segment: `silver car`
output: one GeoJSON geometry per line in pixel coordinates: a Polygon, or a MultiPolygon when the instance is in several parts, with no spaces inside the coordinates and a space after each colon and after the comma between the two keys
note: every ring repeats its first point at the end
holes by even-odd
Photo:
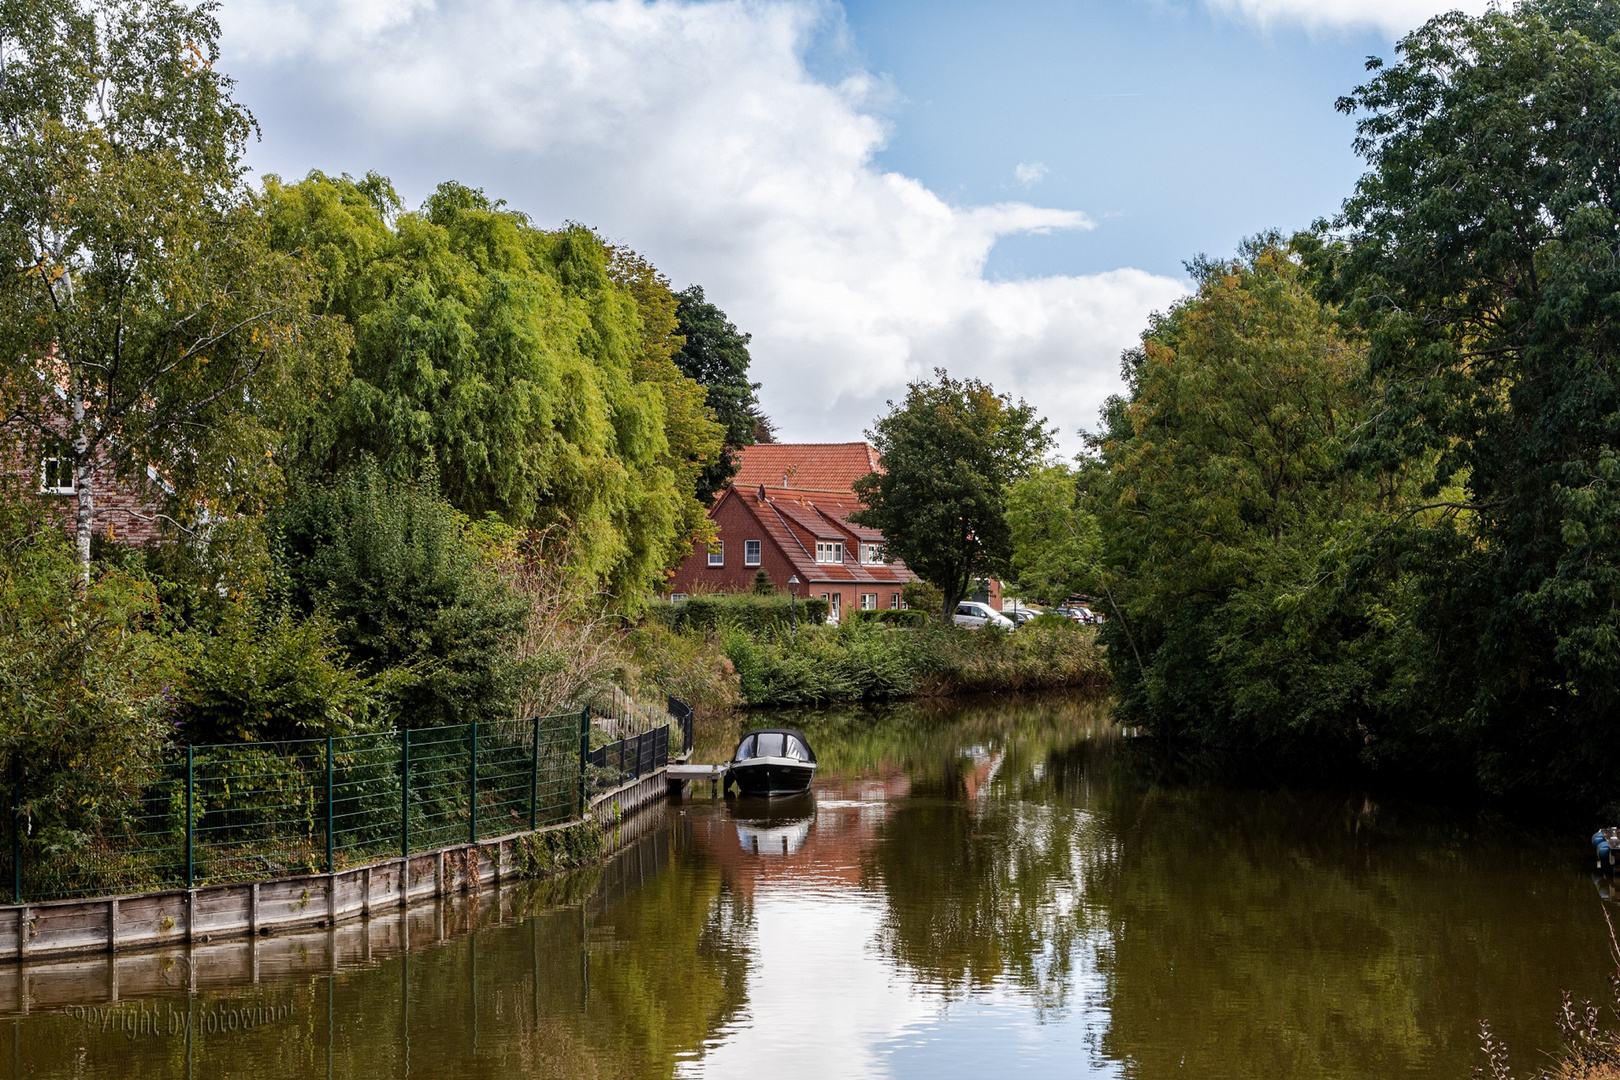
{"type": "Polygon", "coordinates": [[[963,601],[958,604],[954,617],[955,625],[976,629],[981,629],[988,625],[993,625],[1002,630],[1010,631],[1015,629],[1015,624],[999,612],[995,611],[986,604],[975,601],[963,601]]]}

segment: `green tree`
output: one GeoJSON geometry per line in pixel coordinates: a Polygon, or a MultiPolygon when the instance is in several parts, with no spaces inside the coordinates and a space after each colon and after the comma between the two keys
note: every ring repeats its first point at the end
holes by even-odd
{"type": "Polygon", "coordinates": [[[634,299],[642,328],[642,346],[633,371],[638,382],[657,386],[664,397],[667,448],[662,462],[675,476],[679,489],[696,493],[694,498],[682,498],[680,532],[698,542],[710,542],[718,535],[706,512],[712,493],[704,490],[705,479],[725,460],[728,431],[714,416],[712,393],[682,365],[686,343],[680,324],[681,298],[670,289],[668,279],[640,255],[624,247],[610,247],[609,276],[634,299]]]}
{"type": "MultiPolygon", "coordinates": [[[[431,476],[422,482],[389,480],[371,462],[365,462],[334,485],[301,488],[275,516],[288,594],[296,612],[331,619],[337,628],[336,642],[365,674],[384,677],[399,726],[414,728],[510,718],[523,686],[525,666],[512,660],[529,612],[527,602],[504,584],[473,543],[466,520],[439,495],[431,476]]],[[[364,716],[370,686],[333,679],[330,712],[364,716]]],[[[303,684],[326,677],[306,665],[303,684]]],[[[295,640],[288,645],[308,655],[310,643],[295,640]]]]}
{"type": "Polygon", "coordinates": [[[257,496],[274,473],[278,425],[329,384],[341,341],[340,328],[311,315],[308,273],[301,261],[270,250],[255,200],[242,181],[241,151],[255,123],[231,97],[232,81],[216,69],[218,29],[210,2],[194,7],[172,0],[5,0],[0,18],[0,341],[0,417],[31,432],[30,452],[49,458],[56,485],[73,487],[77,498],[77,557],[88,585],[100,461],[141,482],[155,465],[176,495],[175,514],[194,513],[199,502],[239,506],[257,496]]]}
{"type": "Polygon", "coordinates": [[[724,432],[724,444],[719,456],[704,469],[697,479],[697,495],[705,504],[734,477],[739,465],[736,451],[759,442],[772,442],[772,425],[760,410],[757,394],[761,384],[748,381],[751,358],[747,348],[752,336],[740,331],[718,307],[706,299],[701,286],[693,285],[677,294],[679,331],[684,340],[674,359],[681,370],[705,389],[707,403],[724,432]]]}
{"type": "Polygon", "coordinates": [[[1052,432],[1029,404],[999,394],[980,380],[955,380],[939,369],[935,380],[912,382],[903,401],[878,421],[868,435],[882,457],[883,470],[857,480],[854,489],[865,505],[851,520],[884,533],[888,552],[942,591],[942,617],[947,623],[975,579],[1005,572],[1011,553],[1011,535],[1005,513],[1007,490],[1038,467],[1052,443],[1052,432]]]}
{"type": "Polygon", "coordinates": [[[719,433],[706,414],[702,393],[671,361],[675,344],[667,284],[643,261],[576,225],[547,232],[480,192],[451,182],[440,186],[419,212],[405,213],[386,180],[312,175],[297,184],[265,183],[272,233],[279,249],[304,255],[322,268],[320,310],[341,316],[354,329],[353,378],[332,403],[301,430],[302,461],[312,475],[333,477],[370,454],[393,479],[414,478],[431,464],[450,503],[474,519],[492,511],[516,527],[553,530],[566,541],[575,570],[634,605],[708,526],[691,486],[719,449],[719,433]]]}
{"type": "Polygon", "coordinates": [[[200,744],[253,741],[273,741],[353,734],[378,729],[385,721],[389,691],[409,677],[397,669],[367,676],[349,666],[332,619],[323,612],[301,618],[286,607],[245,600],[232,604],[212,629],[192,632],[185,640],[185,688],[177,703],[186,741],[200,744]]]}
{"type": "Polygon", "coordinates": [[[1369,412],[1361,349],[1338,333],[1331,310],[1317,302],[1296,256],[1271,235],[1249,243],[1238,260],[1194,263],[1198,292],[1157,318],[1125,363],[1128,395],[1110,401],[1085,480],[1102,532],[1100,587],[1113,610],[1104,631],[1122,705],[1161,731],[1226,746],[1305,748],[1314,760],[1408,753],[1392,717],[1410,723],[1411,674],[1402,662],[1419,652],[1409,634],[1410,600],[1366,550],[1398,506],[1394,492],[1345,467],[1347,443],[1369,412]]]}
{"type": "Polygon", "coordinates": [[[1062,463],[1042,466],[1008,487],[1006,513],[1011,542],[1011,578],[1008,584],[1017,594],[1043,604],[1056,604],[1075,593],[1088,590],[1094,582],[1101,541],[1095,517],[1083,507],[1075,471],[1062,463]]]}
{"type": "Polygon", "coordinates": [[[1369,363],[1383,393],[1357,444],[1369,466],[1421,468],[1425,512],[1401,533],[1420,585],[1419,618],[1433,656],[1433,693],[1483,742],[1482,772],[1489,786],[1613,797],[1603,753],[1620,701],[1620,329],[1613,311],[1620,288],[1620,174],[1613,163],[1620,116],[1620,10],[1596,0],[1531,0],[1474,18],[1453,13],[1432,20],[1398,44],[1399,62],[1369,61],[1371,78],[1338,105],[1359,118],[1356,148],[1371,166],[1331,229],[1343,240],[1318,252],[1328,295],[1369,338],[1369,363]]]}

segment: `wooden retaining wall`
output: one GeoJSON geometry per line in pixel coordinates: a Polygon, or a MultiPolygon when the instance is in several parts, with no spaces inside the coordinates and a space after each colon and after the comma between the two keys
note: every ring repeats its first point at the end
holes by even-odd
{"type": "MultiPolygon", "coordinates": [[[[296,929],[327,927],[460,892],[495,887],[518,873],[518,842],[527,832],[382,861],[333,873],[124,896],[0,906],[0,962],[204,943],[296,929]]],[[[616,825],[666,796],[668,785],[662,768],[591,800],[589,819],[612,831],[610,851],[629,840],[616,825]]],[[[578,825],[572,822],[536,830],[540,834],[578,825]]]]}

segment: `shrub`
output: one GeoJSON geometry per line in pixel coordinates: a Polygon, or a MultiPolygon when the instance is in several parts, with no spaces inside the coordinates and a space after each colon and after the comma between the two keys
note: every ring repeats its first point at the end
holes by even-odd
{"type": "Polygon", "coordinates": [[[482,558],[465,519],[436,493],[431,476],[419,482],[389,481],[368,461],[332,487],[310,486],[293,494],[278,516],[278,549],[294,605],[305,614],[328,611],[338,629],[338,641],[361,668],[374,674],[392,668],[409,670],[416,678],[396,683],[392,696],[400,723],[411,728],[510,718],[524,679],[524,665],[512,659],[530,607],[482,558]]]}
{"type": "Polygon", "coordinates": [[[677,629],[720,630],[734,627],[752,632],[787,630],[795,621],[800,628],[825,624],[829,608],[828,602],[819,598],[790,600],[789,594],[769,594],[748,593],[699,595],[670,607],[674,609],[671,618],[671,627],[677,629]]]}
{"type": "Polygon", "coordinates": [[[918,691],[927,695],[1029,690],[1104,684],[1108,681],[1104,651],[1094,630],[1067,620],[1039,625],[1034,621],[1013,633],[990,630],[934,630],[928,636],[938,643],[934,670],[922,681],[918,691]]]}
{"type": "MultiPolygon", "coordinates": [[[[117,568],[104,568],[82,591],[71,547],[59,526],[43,516],[34,500],[4,492],[0,497],[0,782],[9,783],[14,767],[22,773],[23,826],[29,849],[49,854],[49,864],[63,869],[102,830],[125,818],[172,745],[172,692],[181,672],[174,640],[160,625],[158,599],[150,584],[117,568]]],[[[30,857],[31,866],[46,862],[30,857]]]]}
{"type": "Polygon", "coordinates": [[[722,637],[726,654],[736,666],[743,695],[748,704],[791,704],[903,696],[913,692],[926,656],[914,648],[910,635],[893,635],[871,622],[851,622],[835,628],[821,626],[802,629],[796,638],[783,635],[753,635],[734,627],[722,637]]]}
{"type": "Polygon", "coordinates": [[[942,627],[930,621],[923,629],[889,632],[879,620],[851,620],[839,627],[801,630],[796,639],[784,634],[751,634],[734,627],[722,636],[722,647],[737,669],[742,695],[749,705],[799,704],[877,698],[1038,689],[1106,683],[1104,657],[1094,632],[1070,622],[1012,633],[942,627]]]}
{"type": "Polygon", "coordinates": [[[865,610],[851,611],[846,617],[846,621],[857,622],[873,622],[885,625],[919,629],[927,626],[931,621],[931,613],[913,609],[865,610]]]}
{"type": "Polygon", "coordinates": [[[729,712],[743,702],[735,664],[717,647],[711,637],[697,632],[677,632],[656,620],[648,620],[626,635],[630,671],[625,680],[644,696],[656,691],[674,696],[690,705],[701,715],[729,712]]]}
{"type": "Polygon", "coordinates": [[[185,691],[180,711],[187,741],[195,743],[301,739],[374,730],[386,724],[385,703],[390,686],[403,682],[396,668],[371,677],[349,668],[344,650],[337,644],[335,627],[323,613],[301,619],[287,611],[267,612],[254,603],[240,602],[227,609],[215,629],[187,634],[185,691]]]}

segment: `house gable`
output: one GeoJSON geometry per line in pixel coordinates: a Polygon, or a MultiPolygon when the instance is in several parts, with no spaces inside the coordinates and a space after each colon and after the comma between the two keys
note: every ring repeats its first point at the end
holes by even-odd
{"type": "MultiPolygon", "coordinates": [[[[842,514],[825,512],[804,492],[755,486],[751,491],[736,485],[725,490],[710,510],[722,547],[713,565],[707,545],[697,544],[671,577],[665,591],[672,597],[700,592],[744,592],[751,588],[756,574],[763,569],[776,589],[786,589],[790,578],[797,577],[796,595],[838,597],[841,613],[859,608],[864,597],[869,606],[897,607],[903,586],[917,578],[903,563],[861,564],[859,547],[863,539],[844,522],[842,514]],[[842,542],[845,556],[841,563],[816,562],[816,542],[842,542]],[[749,540],[759,543],[758,563],[748,561],[749,540]]],[[[845,501],[837,502],[844,514],[855,509],[845,501]]]]}

